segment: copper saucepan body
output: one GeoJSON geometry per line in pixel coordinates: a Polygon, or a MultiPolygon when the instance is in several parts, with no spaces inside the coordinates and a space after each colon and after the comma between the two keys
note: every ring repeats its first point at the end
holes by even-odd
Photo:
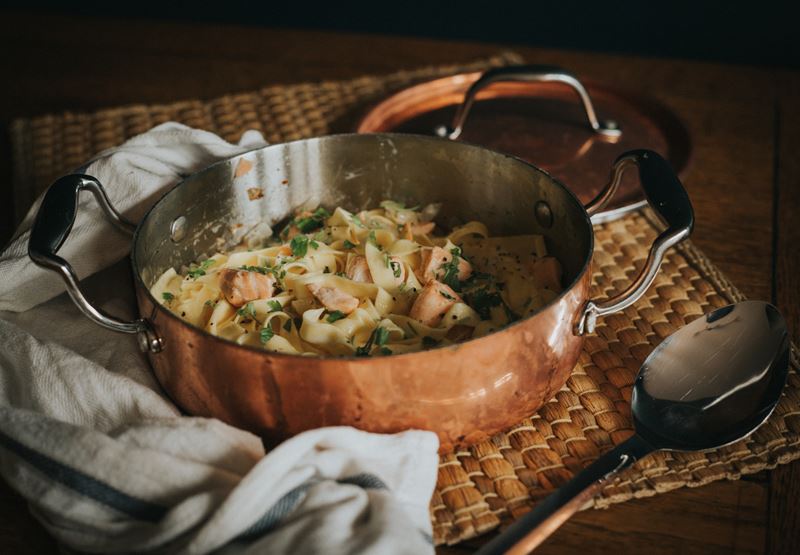
{"type": "Polygon", "coordinates": [[[667,248],[690,235],[694,217],[687,194],[667,163],[657,153],[642,150],[625,153],[613,166],[609,183],[595,200],[584,208],[571,192],[545,172],[519,159],[465,143],[415,135],[368,134],[330,136],[267,146],[220,162],[183,180],[160,199],[137,226],[128,223],[112,208],[99,181],[88,175],[68,175],[56,181],[46,193],[31,234],[29,254],[36,263],[61,274],[74,301],[87,316],[106,328],[138,335],[161,385],[181,408],[194,415],[215,417],[274,441],[320,426],[349,425],[373,432],[393,432],[413,428],[433,430],[440,436],[442,452],[483,439],[529,416],[563,386],[577,360],[585,334],[593,331],[597,317],[624,309],[638,299],[652,282],[667,248]],[[383,198],[411,204],[442,203],[438,222],[447,227],[475,219],[484,222],[494,235],[541,234],[564,268],[564,292],[539,312],[490,335],[458,344],[419,352],[370,358],[310,357],[272,353],[223,340],[185,322],[158,303],[148,289],[167,268],[178,268],[221,248],[220,236],[227,246],[266,232],[266,225],[277,225],[301,206],[343,206],[353,211],[376,206],[383,198]],[[141,319],[126,323],[98,310],[83,296],[71,265],[56,254],[73,226],[81,190],[91,190],[115,226],[133,233],[131,258],[141,319]],[[636,165],[651,206],[667,226],[654,243],[644,268],[628,289],[610,300],[589,300],[593,235],[591,217],[612,197],[626,166],[636,165]],[[253,170],[237,177],[236,167],[245,158],[253,170]]]}

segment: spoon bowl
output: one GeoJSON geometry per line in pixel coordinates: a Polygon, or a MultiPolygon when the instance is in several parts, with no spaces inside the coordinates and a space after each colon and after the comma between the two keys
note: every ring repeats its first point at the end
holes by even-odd
{"type": "Polygon", "coordinates": [[[644,361],[634,385],[631,400],[635,434],[593,463],[478,551],[482,555],[506,553],[520,555],[533,550],[588,501],[610,477],[653,451],[660,450],[696,451],[713,449],[742,439],[759,427],[776,407],[788,375],[790,355],[790,342],[786,323],[774,306],[760,301],[745,301],[715,310],[685,326],[663,341],[644,361]]]}
{"type": "Polygon", "coordinates": [[[636,379],[631,400],[636,433],[657,449],[691,451],[711,449],[737,441],[753,431],[764,422],[776,405],[787,378],[790,356],[788,331],[785,322],[775,307],[761,301],[747,301],[721,308],[695,320],[662,342],[646,359],[636,379]]]}

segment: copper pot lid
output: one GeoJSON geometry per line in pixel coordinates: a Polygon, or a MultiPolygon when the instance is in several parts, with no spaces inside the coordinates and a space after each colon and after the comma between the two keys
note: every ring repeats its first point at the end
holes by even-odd
{"type": "MultiPolygon", "coordinates": [[[[508,66],[487,71],[455,75],[423,83],[400,91],[372,107],[357,125],[357,132],[396,132],[446,136],[517,156],[547,171],[567,185],[585,205],[598,194],[609,178],[608,169],[620,154],[631,149],[646,148],[661,153],[683,180],[691,155],[690,133],[674,113],[654,99],[588,80],[581,82],[565,70],[548,66],[508,66]]],[[[596,222],[612,220],[644,205],[644,195],[635,172],[627,172],[624,177],[617,194],[605,210],[592,219],[596,222]]]]}

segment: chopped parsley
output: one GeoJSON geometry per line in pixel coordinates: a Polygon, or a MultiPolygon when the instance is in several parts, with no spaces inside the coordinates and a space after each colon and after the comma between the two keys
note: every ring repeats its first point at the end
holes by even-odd
{"type": "Polygon", "coordinates": [[[330,312],[327,317],[327,321],[330,323],[336,322],[338,320],[345,318],[346,316],[344,313],[338,310],[333,310],[335,311],[330,312]]]}
{"type": "Polygon", "coordinates": [[[260,331],[260,340],[262,344],[266,344],[274,335],[274,331],[270,325],[265,325],[260,331]]]}
{"type": "Polygon", "coordinates": [[[381,326],[377,326],[373,331],[364,345],[356,349],[355,356],[370,356],[370,352],[374,344],[383,347],[388,342],[389,336],[389,331],[381,326]]]}
{"type": "Polygon", "coordinates": [[[262,274],[266,274],[271,273],[272,269],[268,267],[256,266],[248,265],[244,265],[239,267],[240,270],[255,272],[262,274]]]}
{"type": "Polygon", "coordinates": [[[378,250],[382,250],[382,247],[377,241],[376,235],[374,230],[370,232],[368,237],[368,241],[375,246],[378,250]]]}
{"type": "Polygon", "coordinates": [[[215,263],[215,260],[209,258],[201,263],[200,265],[195,267],[194,269],[190,269],[186,274],[193,279],[197,279],[198,277],[206,275],[206,271],[215,263]]]}
{"type": "Polygon", "coordinates": [[[326,219],[330,217],[330,213],[323,207],[320,207],[315,210],[311,216],[295,219],[294,223],[299,230],[303,233],[308,233],[314,230],[318,229],[324,225],[326,219]]]}
{"type": "Polygon", "coordinates": [[[439,345],[439,341],[429,336],[424,336],[422,339],[422,345],[427,348],[434,347],[438,345],[439,345]]]}
{"type": "Polygon", "coordinates": [[[278,265],[272,267],[270,266],[252,266],[244,265],[239,267],[240,270],[255,272],[266,275],[267,274],[271,274],[275,277],[278,282],[279,286],[283,287],[282,281],[286,274],[286,270],[283,269],[278,265]]]}
{"type": "Polygon", "coordinates": [[[345,249],[351,249],[355,248],[356,245],[350,241],[346,239],[345,238],[343,245],[345,249]]]}
{"type": "Polygon", "coordinates": [[[281,311],[283,307],[282,306],[280,302],[276,300],[271,300],[267,303],[270,309],[270,312],[276,312],[281,311]]]}
{"type": "Polygon", "coordinates": [[[249,317],[255,319],[256,315],[255,307],[252,302],[248,302],[247,304],[237,310],[237,314],[243,317],[249,317]]]}
{"type": "MultiPolygon", "coordinates": [[[[401,277],[401,267],[400,263],[395,261],[391,261],[390,264],[394,277],[399,278],[401,277]]],[[[400,284],[403,285],[405,284],[400,284]]]]}
{"type": "Polygon", "coordinates": [[[312,239],[312,240],[309,241],[309,245],[314,249],[318,249],[319,248],[319,244],[317,241],[312,239]]]}
{"type": "Polygon", "coordinates": [[[470,295],[469,302],[470,306],[478,313],[482,320],[487,320],[491,318],[490,311],[491,307],[499,306],[502,302],[501,296],[496,292],[489,292],[487,289],[483,288],[476,291],[470,295]]]}
{"type": "Polygon", "coordinates": [[[162,295],[163,300],[168,303],[172,302],[174,300],[174,296],[172,293],[168,292],[163,292],[162,295]]]}
{"type": "Polygon", "coordinates": [[[380,346],[384,345],[388,342],[389,336],[389,331],[379,325],[375,330],[374,335],[375,333],[375,343],[380,346]]]}
{"type": "Polygon", "coordinates": [[[445,273],[442,279],[443,282],[449,286],[455,291],[461,291],[461,284],[458,277],[459,273],[459,260],[461,257],[461,248],[455,247],[450,250],[452,256],[451,260],[441,265],[441,268],[445,270],[445,273]]]}
{"type": "Polygon", "coordinates": [[[381,347],[379,351],[382,355],[390,355],[393,353],[392,350],[386,347],[381,347]]]}
{"type": "Polygon", "coordinates": [[[290,243],[290,247],[293,255],[297,257],[304,257],[307,253],[309,242],[309,237],[302,235],[298,235],[293,238],[290,243]]]}

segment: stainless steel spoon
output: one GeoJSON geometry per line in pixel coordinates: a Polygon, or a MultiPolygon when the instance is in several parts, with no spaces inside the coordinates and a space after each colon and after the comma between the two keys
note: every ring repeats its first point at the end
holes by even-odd
{"type": "Polygon", "coordinates": [[[610,477],[655,450],[696,451],[717,448],[744,438],[764,422],[776,406],[787,378],[790,355],[789,339],[785,321],[774,306],[758,301],[746,301],[715,310],[684,327],[662,342],[644,362],[636,379],[631,400],[635,434],[585,469],[478,551],[480,555],[507,553],[516,555],[528,553],[540,544],[593,496],[610,477]]]}

